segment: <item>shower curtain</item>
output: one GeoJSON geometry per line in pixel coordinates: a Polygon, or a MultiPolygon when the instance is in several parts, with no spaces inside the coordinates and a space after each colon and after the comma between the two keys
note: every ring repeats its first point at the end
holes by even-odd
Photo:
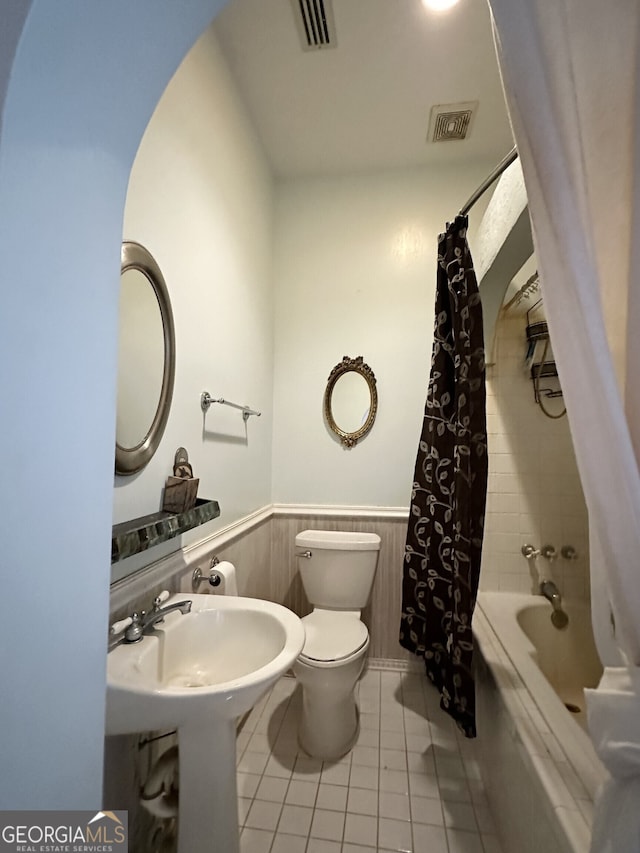
{"type": "Polygon", "coordinates": [[[471,625],[479,578],[487,481],[487,458],[484,351],[481,302],[466,237],[467,219],[459,216],[439,238],[435,325],[430,379],[420,442],[417,455],[404,560],[400,645],[424,659],[427,675],[440,691],[442,708],[452,716],[466,736],[475,737],[475,696],[471,665],[473,647],[471,625]]]}
{"type": "Polygon", "coordinates": [[[589,732],[598,753],[611,775],[596,804],[591,853],[638,853],[640,846],[640,545],[640,313],[640,148],[639,65],[640,2],[634,0],[606,3],[595,0],[490,0],[496,29],[500,66],[526,184],[542,287],[590,521],[592,619],[597,645],[605,670],[598,689],[587,691],[589,732]]]}

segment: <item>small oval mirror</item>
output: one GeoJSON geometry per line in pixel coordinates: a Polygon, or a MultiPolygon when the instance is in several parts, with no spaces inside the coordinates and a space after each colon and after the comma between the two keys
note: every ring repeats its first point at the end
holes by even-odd
{"type": "Polygon", "coordinates": [[[377,410],[377,393],[375,377],[371,369],[360,356],[354,359],[344,355],[342,362],[334,367],[329,377],[324,399],[324,412],[329,427],[340,439],[346,447],[352,447],[369,432],[373,425],[377,410]]]}
{"type": "Polygon", "coordinates": [[[132,242],[122,244],[121,261],[121,276],[117,419],[115,472],[122,475],[134,474],[149,462],[158,446],[167,422],[172,396],[175,368],[175,340],[173,318],[167,289],[161,272],[153,257],[142,245],[132,242]]]}

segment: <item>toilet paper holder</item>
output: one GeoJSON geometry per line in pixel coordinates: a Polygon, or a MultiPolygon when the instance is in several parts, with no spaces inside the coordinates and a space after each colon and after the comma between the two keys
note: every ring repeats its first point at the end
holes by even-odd
{"type": "Polygon", "coordinates": [[[196,593],[201,583],[208,582],[213,588],[220,586],[222,581],[222,577],[219,573],[215,571],[215,566],[219,565],[219,559],[215,556],[211,558],[210,570],[208,576],[204,576],[201,569],[197,566],[192,575],[192,592],[196,593]]]}

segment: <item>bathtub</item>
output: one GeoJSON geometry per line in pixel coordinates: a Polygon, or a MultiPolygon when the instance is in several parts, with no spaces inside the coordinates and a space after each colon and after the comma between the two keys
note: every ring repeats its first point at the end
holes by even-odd
{"type": "Polygon", "coordinates": [[[491,592],[480,592],[473,622],[476,645],[475,663],[477,689],[478,743],[483,779],[505,849],[522,853],[587,853],[589,846],[594,798],[606,775],[587,734],[584,687],[596,687],[602,672],[592,634],[589,609],[587,604],[562,602],[570,620],[566,629],[558,630],[550,622],[551,604],[541,596],[491,592]]]}

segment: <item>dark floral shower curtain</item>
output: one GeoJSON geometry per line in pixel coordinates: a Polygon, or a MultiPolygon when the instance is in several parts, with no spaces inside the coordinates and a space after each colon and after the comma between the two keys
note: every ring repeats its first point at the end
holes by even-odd
{"type": "Polygon", "coordinates": [[[439,238],[435,326],[431,370],[422,432],[417,455],[404,560],[403,593],[400,644],[425,660],[427,675],[441,692],[441,707],[453,717],[466,736],[475,737],[475,693],[471,667],[473,648],[471,624],[479,580],[487,480],[487,457],[484,350],[481,302],[466,236],[467,218],[459,216],[439,238]]]}

